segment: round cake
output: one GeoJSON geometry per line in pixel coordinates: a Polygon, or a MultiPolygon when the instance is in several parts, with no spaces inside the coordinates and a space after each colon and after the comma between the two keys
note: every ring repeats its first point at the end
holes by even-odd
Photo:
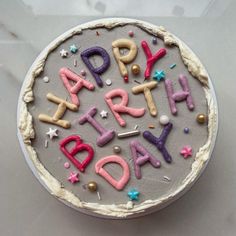
{"type": "Polygon", "coordinates": [[[200,175],[208,162],[214,145],[217,129],[217,106],[211,82],[205,69],[194,53],[179,39],[165,29],[142,21],[129,19],[103,19],[78,26],[61,35],[44,49],[35,61],[26,76],[20,95],[18,107],[18,132],[22,150],[31,169],[35,175],[51,194],[68,205],[84,213],[107,218],[131,218],[147,214],[160,209],[177,199],[190,188],[200,175]]]}

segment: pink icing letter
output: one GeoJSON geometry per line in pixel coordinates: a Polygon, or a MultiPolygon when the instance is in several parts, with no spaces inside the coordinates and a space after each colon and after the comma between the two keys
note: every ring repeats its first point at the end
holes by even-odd
{"type": "Polygon", "coordinates": [[[72,103],[78,106],[79,106],[80,103],[78,97],[77,98],[77,93],[84,87],[88,89],[88,90],[92,90],[94,89],[94,85],[90,82],[82,78],[78,75],[71,71],[70,69],[64,67],[60,69],[59,73],[64,85],[68,91],[70,95],[72,103]],[[69,81],[69,80],[71,80],[75,82],[76,83],[72,86],[69,81]]]}
{"type": "Polygon", "coordinates": [[[79,124],[81,124],[81,125],[87,122],[88,122],[97,130],[100,135],[97,139],[97,145],[101,147],[108,143],[110,141],[114,138],[115,134],[114,130],[107,130],[103,127],[102,127],[100,123],[93,118],[97,112],[97,108],[96,107],[92,107],[79,119],[79,124]]]}
{"type": "Polygon", "coordinates": [[[168,79],[166,80],[165,81],[165,86],[171,111],[173,115],[177,115],[177,111],[176,102],[180,102],[186,100],[186,103],[189,110],[193,110],[195,106],[194,105],[193,98],[192,98],[190,89],[187,78],[183,74],[179,75],[179,82],[183,90],[184,91],[178,91],[174,93],[173,89],[173,85],[172,81],[168,79]]]}
{"type": "Polygon", "coordinates": [[[124,159],[119,156],[115,155],[110,155],[112,156],[108,156],[101,159],[96,163],[95,168],[96,173],[100,175],[115,188],[118,190],[122,190],[125,186],[129,180],[130,176],[130,172],[129,167],[127,163],[124,159]],[[121,166],[123,170],[123,174],[119,181],[115,180],[103,167],[105,165],[109,163],[116,163],[120,165],[121,166]]]}
{"type": "Polygon", "coordinates": [[[145,79],[149,78],[151,74],[151,70],[153,66],[154,63],[161,58],[166,55],[166,49],[163,48],[159,49],[157,53],[153,55],[152,54],[150,49],[146,41],[142,41],[141,44],[147,59],[146,64],[146,69],[144,74],[145,78],[145,79]]]}
{"type": "Polygon", "coordinates": [[[119,113],[127,113],[132,116],[135,117],[140,117],[144,115],[145,111],[145,109],[143,108],[135,108],[127,107],[128,101],[128,94],[125,90],[121,89],[115,89],[113,90],[112,90],[106,94],[105,95],[105,100],[110,109],[118,122],[120,125],[121,126],[125,126],[126,124],[125,120],[123,119],[122,118],[119,113]],[[121,97],[121,101],[120,104],[113,104],[112,99],[115,97],[121,97]]]}
{"type": "Polygon", "coordinates": [[[59,146],[60,144],[60,149],[71,162],[83,173],[86,167],[91,161],[92,160],[94,155],[94,151],[92,147],[90,145],[83,143],[83,142],[80,137],[81,136],[75,135],[71,135],[60,141],[59,146]],[[80,152],[80,151],[84,151],[84,150],[88,152],[88,156],[81,162],[76,159],[76,154],[80,152]],[[69,150],[65,146],[71,142],[75,142],[74,147],[69,150]]]}
{"type": "Polygon", "coordinates": [[[130,144],[131,152],[134,163],[134,167],[135,175],[137,179],[141,179],[142,175],[141,174],[141,166],[145,164],[146,162],[150,162],[151,165],[156,168],[159,168],[161,164],[160,161],[155,158],[152,154],[148,152],[146,148],[140,144],[137,140],[134,140],[130,142],[130,144]],[[140,156],[141,155],[143,156],[140,156]]]}

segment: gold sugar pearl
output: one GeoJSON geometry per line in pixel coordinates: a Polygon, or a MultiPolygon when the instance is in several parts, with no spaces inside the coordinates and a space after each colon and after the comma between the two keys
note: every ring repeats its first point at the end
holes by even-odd
{"type": "Polygon", "coordinates": [[[131,70],[134,75],[138,75],[140,73],[140,69],[141,70],[139,65],[138,64],[134,64],[131,66],[131,70]]]}
{"type": "Polygon", "coordinates": [[[96,192],[97,190],[97,183],[94,181],[90,181],[87,185],[88,188],[90,192],[96,192]]]}
{"type": "Polygon", "coordinates": [[[206,122],[207,118],[205,114],[198,114],[196,119],[199,124],[204,124],[206,122]]]}

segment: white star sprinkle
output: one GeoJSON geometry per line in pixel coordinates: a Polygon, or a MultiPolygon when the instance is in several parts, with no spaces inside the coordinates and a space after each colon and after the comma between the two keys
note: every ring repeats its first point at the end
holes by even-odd
{"type": "Polygon", "coordinates": [[[100,113],[100,116],[103,118],[107,118],[108,116],[108,112],[104,110],[103,109],[100,113]]]}
{"type": "Polygon", "coordinates": [[[63,57],[63,58],[68,56],[68,51],[67,51],[63,49],[60,51],[60,56],[63,57]]]}
{"type": "Polygon", "coordinates": [[[48,135],[50,139],[53,139],[54,137],[58,137],[57,131],[59,130],[55,129],[49,128],[49,130],[46,134],[48,135]]]}

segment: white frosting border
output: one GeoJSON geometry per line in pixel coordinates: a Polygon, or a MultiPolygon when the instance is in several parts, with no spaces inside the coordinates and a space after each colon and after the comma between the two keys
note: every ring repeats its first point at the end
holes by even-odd
{"type": "Polygon", "coordinates": [[[208,75],[205,69],[196,55],[178,38],[164,29],[164,27],[159,27],[143,21],[123,18],[111,18],[107,19],[102,19],[83,24],[75,27],[58,37],[43,50],[33,64],[27,74],[21,92],[18,107],[18,134],[25,156],[29,158],[27,163],[35,170],[34,174],[38,177],[41,183],[49,190],[51,194],[55,196],[59,199],[75,208],[90,210],[84,212],[107,217],[117,218],[134,217],[147,210],[156,209],[160,209],[178,198],[193,185],[205,167],[210,157],[215,142],[218,126],[218,111],[214,91],[208,75]],[[147,200],[139,204],[131,206],[129,201],[127,204],[111,205],[104,205],[96,203],[90,203],[81,201],[76,195],[64,188],[60,182],[53,176],[52,176],[39,160],[35,151],[31,145],[31,141],[34,137],[33,121],[32,117],[27,108],[27,104],[34,100],[33,89],[35,78],[42,72],[49,53],[66,40],[76,34],[80,34],[82,30],[103,27],[111,29],[117,26],[125,25],[132,24],[139,27],[153,35],[157,36],[162,39],[166,45],[174,45],[178,47],[184,63],[191,74],[202,83],[208,106],[208,137],[207,141],[199,150],[196,155],[190,172],[179,187],[173,192],[158,199],[152,200],[147,200]]]}

